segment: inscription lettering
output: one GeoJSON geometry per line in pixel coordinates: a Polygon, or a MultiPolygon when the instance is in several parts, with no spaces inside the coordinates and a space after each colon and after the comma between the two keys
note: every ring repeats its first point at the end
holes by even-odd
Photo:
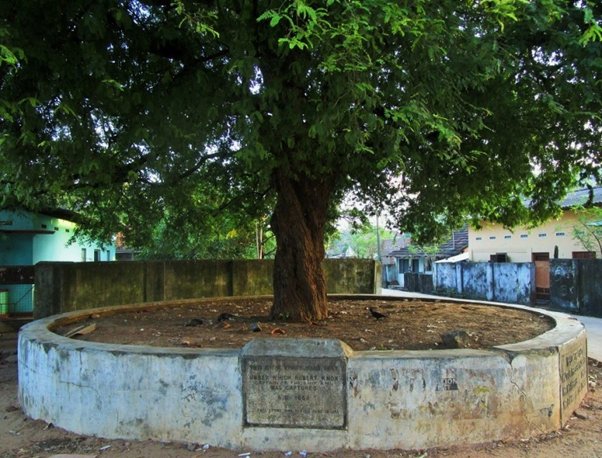
{"type": "Polygon", "coordinates": [[[565,354],[560,354],[560,375],[561,383],[562,405],[563,410],[571,409],[571,406],[581,401],[581,395],[587,387],[587,363],[585,346],[581,345],[579,347],[565,354]]]}
{"type": "Polygon", "coordinates": [[[443,386],[443,390],[446,391],[456,391],[458,390],[458,386],[455,378],[443,378],[442,380],[443,386]]]}
{"type": "Polygon", "coordinates": [[[443,376],[441,380],[441,384],[436,386],[436,391],[458,391],[459,389],[456,376],[456,368],[449,368],[444,371],[443,376]]]}
{"type": "Polygon", "coordinates": [[[345,361],[341,358],[316,358],[252,356],[243,359],[243,390],[245,397],[245,424],[251,426],[296,427],[334,429],[344,428],[346,424],[346,408],[345,361]]]}

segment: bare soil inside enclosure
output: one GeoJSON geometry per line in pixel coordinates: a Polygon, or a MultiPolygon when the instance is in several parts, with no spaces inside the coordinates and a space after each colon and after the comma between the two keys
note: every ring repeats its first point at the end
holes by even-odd
{"type": "Polygon", "coordinates": [[[111,343],[148,345],[166,347],[239,348],[252,339],[265,337],[276,338],[305,337],[314,338],[338,338],[355,350],[419,350],[453,348],[485,348],[528,340],[555,327],[552,319],[538,313],[489,305],[408,299],[329,299],[329,318],[316,323],[293,323],[269,320],[271,299],[246,299],[206,301],[175,306],[149,306],[132,311],[89,315],[85,320],[54,328],[54,332],[65,335],[85,325],[93,325],[72,337],[82,340],[111,343]]]}

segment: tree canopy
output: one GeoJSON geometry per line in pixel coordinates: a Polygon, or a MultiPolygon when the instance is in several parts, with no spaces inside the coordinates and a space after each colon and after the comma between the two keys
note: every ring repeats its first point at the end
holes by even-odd
{"type": "Polygon", "coordinates": [[[271,213],[271,228],[277,240],[273,315],[311,321],[327,315],[325,284],[320,264],[324,255],[324,230],[343,197],[350,192],[376,212],[387,205],[400,230],[411,232],[416,240],[432,239],[467,220],[493,220],[509,225],[544,219],[558,211],[556,204],[576,179],[599,175],[602,101],[602,3],[591,0],[480,0],[454,1],[324,0],[243,0],[221,1],[163,0],[88,0],[0,2],[0,157],[3,206],[61,206],[80,212],[90,233],[104,236],[123,230],[129,242],[139,246],[151,237],[156,221],[191,231],[202,218],[224,212],[242,220],[271,213]]]}
{"type": "Polygon", "coordinates": [[[580,243],[586,251],[593,252],[598,252],[602,253],[602,207],[598,206],[592,206],[588,207],[577,209],[577,223],[573,228],[572,234],[574,239],[580,243]]]}

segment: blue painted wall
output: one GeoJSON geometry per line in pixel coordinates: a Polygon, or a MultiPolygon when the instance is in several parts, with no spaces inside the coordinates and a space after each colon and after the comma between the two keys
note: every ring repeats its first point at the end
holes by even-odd
{"type": "MultiPolygon", "coordinates": [[[[73,222],[54,216],[34,213],[26,211],[13,211],[1,210],[0,215],[0,266],[23,265],[33,265],[42,261],[73,262],[88,262],[95,261],[95,254],[98,261],[115,261],[115,244],[85,243],[73,239],[76,226],[73,222]],[[19,233],[14,231],[28,231],[28,233],[19,233]]],[[[28,285],[0,285],[0,289],[9,290],[9,311],[13,313],[30,313],[33,309],[33,287],[28,285]]]]}
{"type": "Polygon", "coordinates": [[[435,264],[434,285],[435,289],[442,294],[446,294],[474,299],[481,299],[502,302],[525,304],[531,303],[531,295],[534,285],[534,265],[530,263],[467,263],[439,263],[435,264]]]}

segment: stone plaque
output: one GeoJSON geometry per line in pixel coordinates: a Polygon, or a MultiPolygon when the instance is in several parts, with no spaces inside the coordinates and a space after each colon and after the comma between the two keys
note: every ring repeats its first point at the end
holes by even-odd
{"type": "Polygon", "coordinates": [[[573,342],[560,347],[559,353],[560,363],[561,413],[561,422],[564,426],[585,395],[587,391],[587,348],[585,335],[583,333],[582,337],[573,342]]]}
{"type": "Polygon", "coordinates": [[[346,359],[342,357],[313,357],[271,356],[245,356],[242,360],[243,392],[244,396],[244,420],[245,426],[334,429],[344,429],[347,424],[346,385],[346,359]]]}

